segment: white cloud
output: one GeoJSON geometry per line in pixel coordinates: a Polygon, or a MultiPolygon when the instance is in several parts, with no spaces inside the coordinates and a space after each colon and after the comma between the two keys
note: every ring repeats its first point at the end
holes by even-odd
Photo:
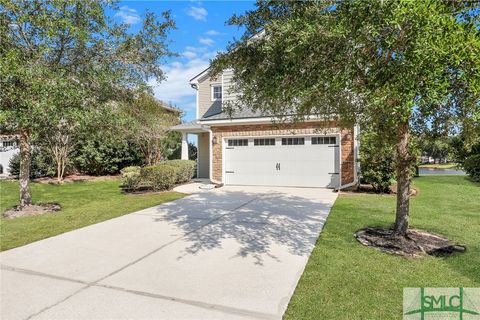
{"type": "Polygon", "coordinates": [[[221,34],[221,33],[215,30],[207,30],[209,31],[205,32],[205,35],[212,36],[222,35],[221,34]]]}
{"type": "Polygon", "coordinates": [[[184,63],[177,61],[170,63],[164,68],[167,78],[164,82],[158,83],[155,81],[151,81],[150,84],[153,88],[155,96],[159,99],[166,102],[171,102],[175,104],[179,107],[185,110],[195,106],[190,102],[195,100],[195,90],[190,87],[189,80],[209,67],[209,59],[213,57],[217,52],[205,52],[202,56],[191,59],[184,63]]]}
{"type": "Polygon", "coordinates": [[[213,39],[209,38],[205,38],[201,37],[200,39],[199,37],[199,43],[207,46],[211,46],[216,42],[213,39]]]}
{"type": "Polygon", "coordinates": [[[122,22],[131,25],[133,25],[140,22],[141,20],[140,16],[137,11],[137,10],[130,8],[127,6],[122,6],[121,8],[120,6],[120,11],[115,14],[115,17],[117,17],[121,18],[122,22]]]}
{"type": "Polygon", "coordinates": [[[186,50],[186,51],[183,52],[182,55],[183,56],[189,59],[192,59],[197,57],[197,53],[194,53],[196,52],[186,50]]]}
{"type": "Polygon", "coordinates": [[[189,80],[208,68],[211,59],[215,57],[218,52],[203,46],[187,46],[181,55],[188,59],[181,59],[167,64],[163,69],[166,74],[167,79],[160,83],[153,80],[148,83],[153,87],[154,94],[157,98],[165,102],[170,102],[185,111],[185,120],[189,121],[195,119],[196,95],[196,91],[190,87],[189,80]]]}
{"type": "Polygon", "coordinates": [[[182,56],[186,57],[188,59],[193,59],[197,58],[199,59],[208,60],[214,58],[217,53],[218,52],[213,50],[213,51],[209,50],[209,48],[205,46],[195,47],[191,46],[187,46],[182,54],[182,56]]]}
{"type": "Polygon", "coordinates": [[[208,48],[206,47],[200,47],[189,46],[185,47],[186,51],[190,51],[198,53],[203,53],[208,51],[208,48]]]}
{"type": "Polygon", "coordinates": [[[202,7],[198,7],[192,6],[187,9],[186,10],[186,14],[194,18],[195,20],[206,21],[206,16],[207,18],[208,13],[206,9],[202,7]]]}

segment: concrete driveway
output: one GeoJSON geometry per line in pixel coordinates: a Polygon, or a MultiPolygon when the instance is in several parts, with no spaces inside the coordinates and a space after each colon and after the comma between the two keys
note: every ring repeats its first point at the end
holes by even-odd
{"type": "Polygon", "coordinates": [[[281,319],[325,221],[337,195],[327,189],[255,187],[226,187],[210,190],[200,190],[197,185],[186,185],[178,190],[195,193],[185,198],[159,206],[150,208],[1,253],[1,319],[251,319],[281,319]]]}

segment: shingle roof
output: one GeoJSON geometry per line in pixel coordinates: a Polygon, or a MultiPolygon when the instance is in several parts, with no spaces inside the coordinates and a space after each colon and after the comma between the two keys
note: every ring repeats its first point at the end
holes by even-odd
{"type": "Polygon", "coordinates": [[[252,111],[251,109],[247,108],[244,108],[240,109],[236,109],[234,110],[230,113],[224,110],[220,110],[220,112],[213,114],[208,114],[200,119],[201,121],[216,120],[233,119],[254,118],[258,118],[271,116],[271,115],[264,113],[260,111],[252,111]]]}
{"type": "Polygon", "coordinates": [[[202,129],[202,125],[196,120],[188,122],[179,124],[174,126],[169,129],[173,130],[189,130],[202,129]]]}

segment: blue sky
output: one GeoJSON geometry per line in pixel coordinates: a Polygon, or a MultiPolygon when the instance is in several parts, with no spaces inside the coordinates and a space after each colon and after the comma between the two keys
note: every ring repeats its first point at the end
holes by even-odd
{"type": "Polygon", "coordinates": [[[146,10],[160,14],[163,10],[171,10],[172,16],[177,25],[177,30],[171,31],[169,39],[171,40],[170,47],[172,51],[179,53],[180,57],[168,58],[162,69],[167,73],[167,79],[160,84],[152,82],[155,95],[158,99],[175,104],[185,112],[184,121],[195,120],[195,90],[191,88],[188,82],[191,78],[208,67],[209,60],[213,58],[218,51],[224,51],[229,41],[236,37],[240,37],[243,31],[234,26],[226,26],[225,22],[235,13],[240,14],[254,7],[254,1],[121,1],[118,5],[121,10],[115,14],[115,19],[131,24],[132,31],[141,24],[142,16],[146,10]]]}

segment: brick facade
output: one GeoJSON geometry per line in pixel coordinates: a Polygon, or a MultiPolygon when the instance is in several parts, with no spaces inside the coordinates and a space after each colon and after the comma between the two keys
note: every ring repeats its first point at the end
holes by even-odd
{"type": "Polygon", "coordinates": [[[353,128],[346,129],[338,128],[334,122],[327,123],[323,122],[306,122],[298,124],[291,124],[275,125],[271,124],[245,125],[213,126],[211,128],[213,136],[216,142],[213,146],[212,153],[212,163],[213,169],[212,176],[214,181],[218,183],[222,181],[222,145],[224,137],[257,136],[268,136],[289,135],[296,134],[300,135],[305,134],[340,134],[341,138],[341,183],[345,184],[353,182],[354,178],[354,141],[353,128]]]}

